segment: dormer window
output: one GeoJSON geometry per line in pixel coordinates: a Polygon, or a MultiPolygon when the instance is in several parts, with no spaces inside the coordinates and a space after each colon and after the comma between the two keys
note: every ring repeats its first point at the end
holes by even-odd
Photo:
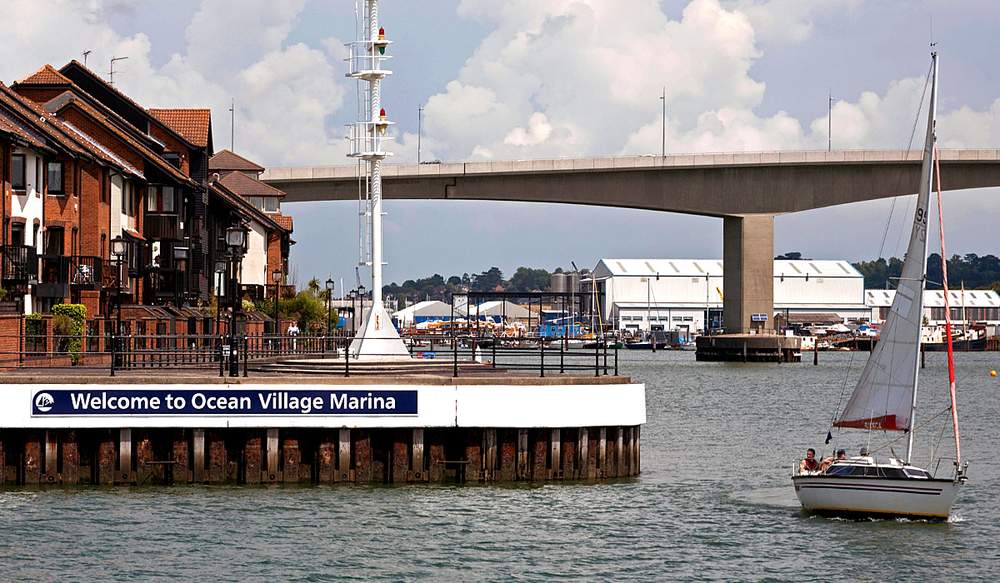
{"type": "Polygon", "coordinates": [[[12,183],[11,185],[14,190],[26,190],[26,158],[24,154],[12,154],[12,183]]]}
{"type": "Polygon", "coordinates": [[[167,162],[176,168],[181,169],[181,158],[179,154],[175,153],[166,153],[162,156],[167,162]]]}
{"type": "Polygon", "coordinates": [[[259,196],[252,196],[247,197],[247,201],[256,208],[261,211],[267,213],[278,213],[280,209],[280,205],[278,197],[269,196],[265,197],[259,196]]]}

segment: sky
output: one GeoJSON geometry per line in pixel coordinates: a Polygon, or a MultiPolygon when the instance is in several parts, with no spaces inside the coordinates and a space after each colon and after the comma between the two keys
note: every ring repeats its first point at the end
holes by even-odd
{"type": "MultiPolygon", "coordinates": [[[[939,134],[942,147],[1000,147],[1000,45],[993,40],[1000,25],[1000,7],[992,0],[688,0],[382,0],[379,11],[391,45],[393,75],[383,85],[383,102],[398,131],[393,162],[417,160],[418,108],[422,108],[421,158],[451,161],[657,154],[664,123],[668,153],[826,149],[829,98],[832,94],[833,148],[899,148],[907,146],[922,97],[932,38],[941,54],[939,134]]],[[[345,78],[344,43],[355,37],[355,2],[341,0],[0,0],[0,13],[18,16],[0,47],[0,80],[10,84],[48,63],[57,67],[89,50],[88,66],[104,75],[112,56],[129,58],[116,64],[115,85],[148,107],[212,107],[215,149],[230,148],[230,104],[235,102],[235,151],[268,167],[347,164],[344,126],[357,116],[355,83],[345,78]]],[[[545,204],[455,201],[386,201],[386,281],[477,272],[497,265],[509,276],[516,267],[591,267],[602,257],[718,258],[722,252],[722,220],[669,213],[545,204]]],[[[810,258],[864,260],[901,254],[913,196],[779,216],[775,222],[775,254],[797,250],[810,258]]],[[[295,218],[292,272],[299,285],[316,275],[353,287],[358,253],[357,202],[289,203],[282,210],[295,218]]],[[[949,253],[1000,254],[994,231],[1000,217],[1000,188],[948,193],[944,199],[949,253]]]]}

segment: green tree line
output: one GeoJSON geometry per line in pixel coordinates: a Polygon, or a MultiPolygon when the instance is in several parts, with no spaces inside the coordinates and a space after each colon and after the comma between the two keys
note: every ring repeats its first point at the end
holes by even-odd
{"type": "MultiPolygon", "coordinates": [[[[396,299],[410,304],[428,299],[446,301],[450,298],[451,294],[472,291],[485,292],[489,291],[528,292],[544,291],[549,287],[551,272],[541,268],[518,267],[510,278],[506,279],[502,271],[495,266],[477,274],[464,273],[446,278],[439,274],[414,280],[407,280],[400,284],[395,282],[383,287],[383,293],[396,299]]],[[[556,268],[555,273],[563,272],[562,268],[556,268]]]]}
{"type": "MultiPolygon", "coordinates": [[[[965,289],[992,289],[1000,293],[1000,258],[992,254],[981,256],[971,253],[962,256],[954,255],[947,261],[947,265],[950,288],[957,289],[964,283],[965,289]]],[[[882,258],[852,264],[865,276],[865,288],[872,289],[894,288],[902,268],[902,258],[891,257],[888,261],[882,258]]],[[[940,254],[935,253],[928,256],[927,269],[927,289],[941,289],[943,280],[942,261],[940,254]]]]}

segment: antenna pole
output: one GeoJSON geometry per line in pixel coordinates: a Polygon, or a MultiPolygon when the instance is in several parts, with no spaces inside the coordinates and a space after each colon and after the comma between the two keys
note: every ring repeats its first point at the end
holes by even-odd
{"type": "Polygon", "coordinates": [[[421,162],[421,151],[422,129],[422,118],[423,106],[418,107],[418,138],[417,161],[419,165],[421,162]]]}
{"type": "Polygon", "coordinates": [[[833,100],[831,91],[828,95],[828,151],[832,151],[832,104],[833,100]]]}
{"type": "Polygon", "coordinates": [[[666,103],[665,99],[666,95],[666,88],[664,85],[660,99],[662,103],[661,118],[661,157],[665,157],[665,131],[666,109],[666,103]]]}
{"type": "Polygon", "coordinates": [[[116,61],[126,60],[130,57],[124,56],[126,57],[112,57],[110,61],[109,76],[109,84],[114,86],[114,66],[116,61]]]}
{"type": "Polygon", "coordinates": [[[230,151],[235,152],[234,141],[235,143],[235,101],[233,98],[229,110],[231,114],[231,144],[230,151]]]}
{"type": "Polygon", "coordinates": [[[86,50],[84,51],[83,51],[82,55],[84,59],[84,65],[86,68],[87,64],[87,60],[89,55],[92,51],[93,50],[86,50]]]}

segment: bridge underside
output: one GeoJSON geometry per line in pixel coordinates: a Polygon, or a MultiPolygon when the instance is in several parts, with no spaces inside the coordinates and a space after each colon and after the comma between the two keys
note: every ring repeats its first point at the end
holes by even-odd
{"type": "MultiPolygon", "coordinates": [[[[388,165],[384,170],[383,194],[386,199],[445,199],[563,203],[608,206],[685,213],[724,218],[724,324],[727,331],[736,332],[773,327],[773,227],[775,215],[916,193],[919,180],[921,151],[835,151],[690,155],[682,156],[407,165],[388,165]],[[753,321],[752,314],[767,314],[767,322],[753,321]]],[[[287,193],[286,202],[357,199],[356,167],[276,168],[261,178],[287,193]]],[[[942,191],[1000,186],[1000,150],[941,150],[942,191]]]]}

